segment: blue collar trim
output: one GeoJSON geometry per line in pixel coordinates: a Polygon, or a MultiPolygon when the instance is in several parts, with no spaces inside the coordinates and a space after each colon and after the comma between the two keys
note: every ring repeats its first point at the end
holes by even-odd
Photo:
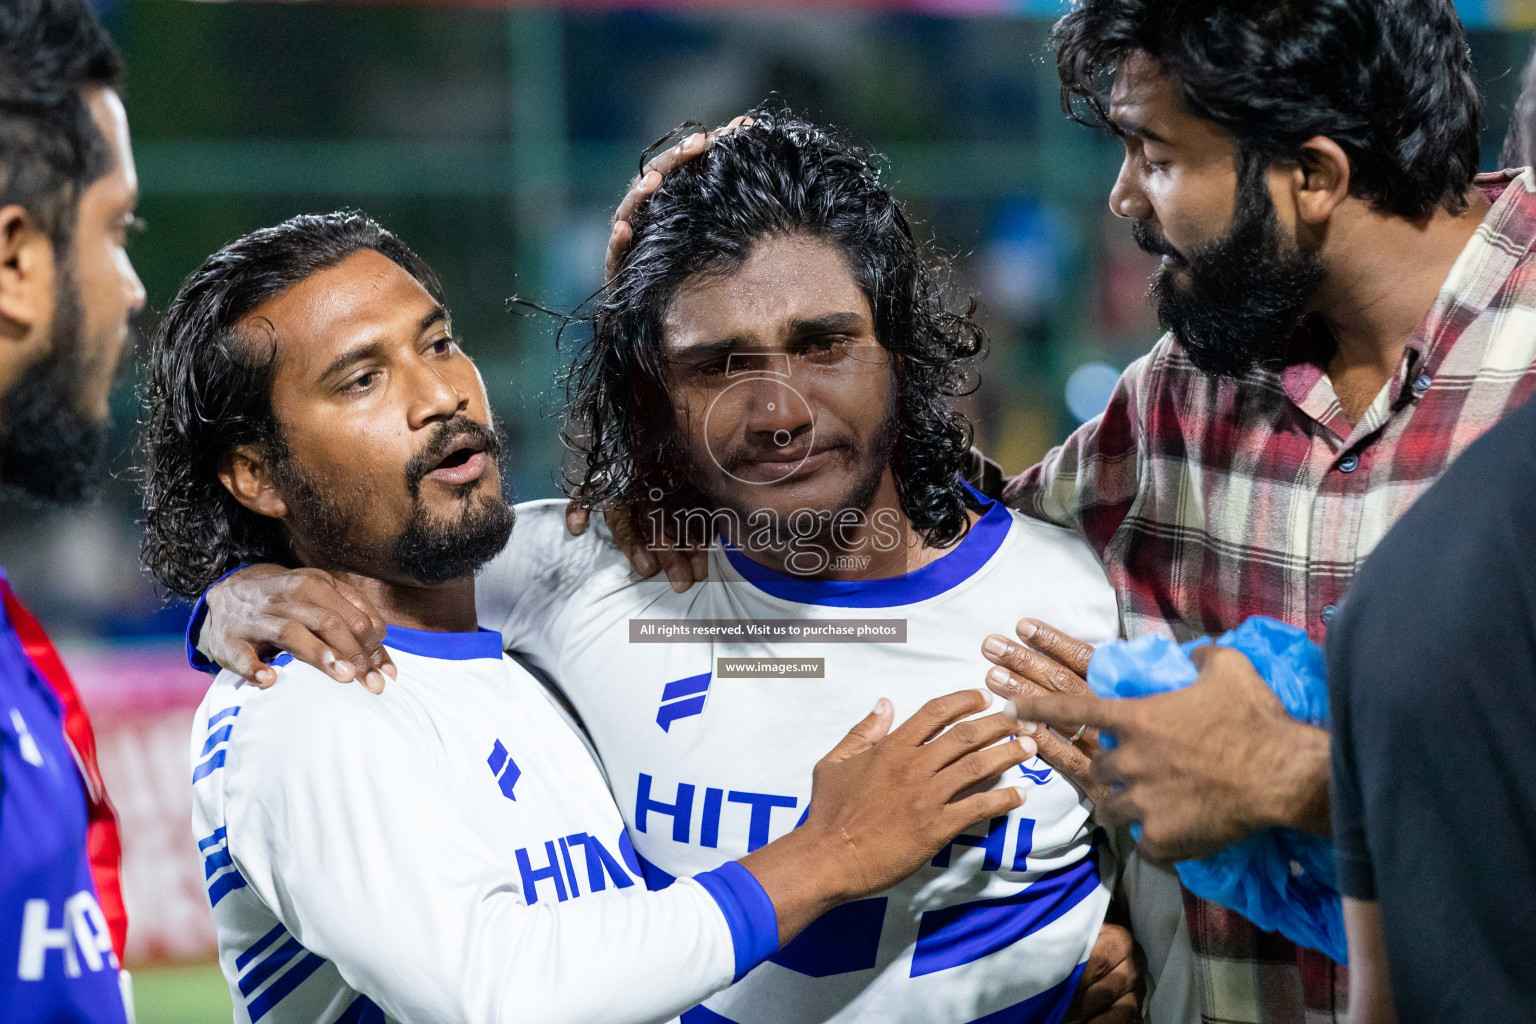
{"type": "Polygon", "coordinates": [[[441,632],[420,630],[388,625],[384,640],[385,645],[404,652],[425,657],[449,660],[467,660],[487,658],[500,660],[503,656],[503,638],[500,632],[481,629],[476,632],[441,632]]]}
{"type": "Polygon", "coordinates": [[[897,577],[866,580],[816,580],[792,576],[761,566],[729,543],[721,543],[728,561],[743,578],[771,596],[799,603],[848,608],[881,608],[912,604],[941,595],[975,575],[996,553],[1008,535],[1012,520],[1010,512],[1000,503],[985,498],[967,485],[966,490],[985,512],[950,552],[910,573],[897,577]]]}

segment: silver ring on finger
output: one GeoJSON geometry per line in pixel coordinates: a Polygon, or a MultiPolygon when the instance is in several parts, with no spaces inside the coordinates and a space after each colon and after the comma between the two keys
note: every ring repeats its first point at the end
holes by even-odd
{"type": "Polygon", "coordinates": [[[1083,736],[1085,734],[1087,727],[1086,723],[1082,723],[1073,735],[1069,738],[1069,742],[1074,743],[1078,742],[1083,736]]]}

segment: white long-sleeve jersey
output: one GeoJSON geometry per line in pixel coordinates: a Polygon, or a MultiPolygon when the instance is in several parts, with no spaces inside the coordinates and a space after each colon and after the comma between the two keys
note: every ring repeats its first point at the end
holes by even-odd
{"type": "Polygon", "coordinates": [[[730,982],[778,944],[772,906],[740,865],[650,893],[600,770],[580,736],[536,680],[504,653],[497,633],[431,633],[390,628],[386,640],[400,674],[379,697],[280,657],[277,686],[261,691],[223,672],[197,712],[192,735],[194,824],[237,1024],[377,1024],[385,1019],[416,1024],[609,1024],[665,1020],[730,982]]]}
{"type": "MultiPolygon", "coordinates": [[[[678,595],[662,581],[634,583],[623,556],[593,530],[578,539],[566,535],[561,501],[520,504],[511,544],[477,580],[479,620],[550,675],[579,713],[600,756],[651,886],[719,866],[784,834],[802,820],[809,803],[813,765],[883,696],[892,699],[899,722],[935,696],[984,685],[983,639],[1031,615],[1095,644],[1119,633],[1115,595],[1087,545],[1068,532],[990,504],[965,538],[944,556],[899,579],[828,583],[780,576],[717,544],[710,557],[709,581],[678,595]],[[740,636],[697,643],[675,630],[676,623],[802,623],[865,618],[905,632],[901,642],[773,642],[740,636]]],[[[1013,812],[972,828],[909,879],[882,894],[834,909],[739,982],[683,1015],[684,1024],[815,1024],[830,1021],[870,1024],[1047,1024],[1061,1019],[1101,923],[1109,895],[1095,864],[1088,801],[1039,758],[1006,773],[1000,784],[1023,787],[1027,802],[1013,812]]]]}

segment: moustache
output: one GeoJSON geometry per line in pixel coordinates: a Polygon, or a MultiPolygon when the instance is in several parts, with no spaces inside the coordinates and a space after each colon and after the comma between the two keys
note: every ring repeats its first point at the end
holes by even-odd
{"type": "Polygon", "coordinates": [[[1184,257],[1162,237],[1156,234],[1146,222],[1136,221],[1131,224],[1132,235],[1136,245],[1143,251],[1154,256],[1165,256],[1181,264],[1187,263],[1184,257]]]}
{"type": "Polygon", "coordinates": [[[496,465],[500,466],[505,446],[501,432],[462,415],[457,415],[442,424],[426,444],[408,463],[405,470],[407,488],[413,497],[418,496],[421,481],[448,456],[466,441],[479,448],[496,465]]]}

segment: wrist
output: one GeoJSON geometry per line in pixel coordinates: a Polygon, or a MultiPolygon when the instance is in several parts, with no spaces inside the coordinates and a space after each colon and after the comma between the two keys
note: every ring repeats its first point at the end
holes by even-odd
{"type": "Polygon", "coordinates": [[[216,662],[203,637],[203,630],[209,611],[209,596],[232,576],[249,567],[251,563],[243,562],[219,576],[198,598],[188,621],[185,649],[190,666],[201,672],[216,674],[220,667],[216,662]]]}
{"type": "Polygon", "coordinates": [[[1329,836],[1330,822],[1328,786],[1330,766],[1329,736],[1326,730],[1288,719],[1282,728],[1277,729],[1269,753],[1262,761],[1271,784],[1265,787],[1267,796],[1253,814],[1258,827],[1289,827],[1325,836],[1329,836]]]}
{"type": "Polygon", "coordinates": [[[776,911],[769,896],[755,876],[739,862],[731,861],[713,870],[694,875],[694,879],[714,899],[721,912],[730,933],[734,956],[734,981],[739,981],[754,968],[773,955],[782,945],[776,911]]]}
{"type": "Polygon", "coordinates": [[[817,917],[853,897],[853,887],[847,880],[838,859],[827,854],[835,848],[835,840],[822,837],[806,826],[802,826],[743,858],[738,862],[751,873],[767,894],[774,907],[778,920],[781,945],[786,943],[817,917]]]}

